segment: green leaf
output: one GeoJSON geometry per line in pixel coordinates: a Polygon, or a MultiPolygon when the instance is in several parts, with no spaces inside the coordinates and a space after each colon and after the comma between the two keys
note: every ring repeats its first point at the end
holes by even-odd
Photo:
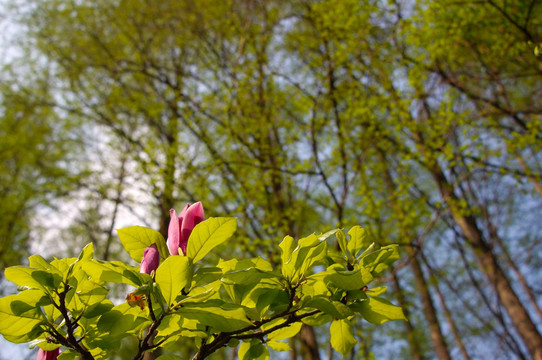
{"type": "Polygon", "coordinates": [[[209,300],[207,303],[195,304],[185,304],[179,311],[180,314],[187,319],[196,321],[201,324],[209,326],[217,331],[234,331],[248,326],[253,324],[246,316],[244,308],[240,306],[232,304],[226,304],[222,302],[209,300]]]}
{"type": "Polygon", "coordinates": [[[351,352],[353,347],[357,342],[353,335],[353,331],[352,326],[349,321],[345,319],[339,320],[334,320],[330,327],[330,333],[331,337],[330,341],[333,348],[344,356],[351,352]]]}
{"type": "Polygon", "coordinates": [[[336,232],[336,237],[340,248],[345,257],[349,263],[353,263],[354,259],[347,245],[346,237],[343,231],[341,230],[340,230],[336,232]]]}
{"type": "Polygon", "coordinates": [[[255,307],[262,317],[266,314],[272,315],[286,310],[289,304],[289,295],[283,288],[279,289],[264,283],[253,289],[247,297],[242,303],[243,306],[255,307]]]}
{"type": "Polygon", "coordinates": [[[62,279],[63,275],[63,274],[61,270],[47,262],[44,258],[39,255],[33,255],[29,257],[29,267],[32,268],[43,269],[56,274],[60,276],[62,279]]]}
{"type": "Polygon", "coordinates": [[[349,305],[351,309],[360,313],[368,322],[379,325],[390,320],[407,320],[401,308],[380,297],[372,297],[367,300],[349,305]]]}
{"type": "Polygon", "coordinates": [[[364,251],[356,258],[359,260],[363,258],[369,254],[373,252],[374,249],[377,249],[377,244],[373,242],[374,243],[372,243],[364,249],[364,251]]]}
{"type": "Polygon", "coordinates": [[[194,274],[192,281],[191,288],[194,288],[200,286],[204,286],[214,282],[218,280],[222,277],[223,272],[220,268],[216,267],[209,268],[205,267],[200,267],[194,274]]]}
{"type": "Polygon", "coordinates": [[[373,297],[380,295],[386,292],[387,291],[387,287],[385,286],[380,286],[382,287],[377,287],[369,289],[365,291],[366,295],[369,295],[373,297]]]}
{"type": "Polygon", "coordinates": [[[34,340],[29,343],[29,347],[34,349],[35,345],[44,350],[49,351],[55,350],[55,349],[60,347],[62,345],[51,343],[53,342],[48,342],[47,339],[48,334],[45,333],[41,335],[39,339],[34,340]]]}
{"type": "Polygon", "coordinates": [[[294,247],[294,239],[290,236],[286,236],[279,245],[282,252],[281,258],[282,260],[282,272],[283,276],[290,279],[293,275],[295,268],[294,264],[291,262],[292,254],[294,247]]]}
{"type": "Polygon", "coordinates": [[[365,268],[366,268],[374,275],[372,276],[377,276],[390,267],[394,262],[400,258],[399,250],[398,245],[390,245],[383,247],[379,250],[362,257],[361,262],[365,268]]]}
{"type": "Polygon", "coordinates": [[[182,316],[176,313],[165,316],[160,324],[157,329],[159,336],[168,336],[177,332],[182,329],[183,320],[182,316]]]}
{"type": "Polygon", "coordinates": [[[89,260],[80,262],[81,269],[96,282],[107,282],[122,283],[137,287],[141,286],[146,278],[150,281],[151,278],[146,274],[142,274],[137,271],[136,268],[125,264],[119,261],[106,262],[98,260],[89,260]]]}
{"type": "Polygon", "coordinates": [[[195,263],[200,260],[215,247],[230,239],[236,230],[237,226],[237,218],[218,217],[220,218],[210,218],[196,225],[189,237],[187,247],[187,257],[191,259],[195,263]]]}
{"type": "Polygon", "coordinates": [[[59,360],[75,360],[78,359],[82,355],[77,352],[69,350],[65,350],[67,351],[62,351],[58,357],[56,358],[59,360]]]}
{"type": "Polygon", "coordinates": [[[138,306],[131,307],[128,303],[123,303],[117,306],[116,306],[101,316],[97,324],[97,329],[102,333],[106,333],[112,336],[124,337],[130,333],[137,332],[139,328],[144,326],[151,321],[145,317],[147,317],[147,313],[138,306]]]}
{"type": "Polygon", "coordinates": [[[368,239],[367,232],[361,227],[356,225],[351,228],[348,233],[350,236],[347,246],[348,249],[355,258],[359,252],[364,249],[368,247],[370,243],[368,239]]]}
{"type": "Polygon", "coordinates": [[[325,278],[324,278],[326,282],[330,282],[338,288],[344,290],[358,290],[362,288],[372,281],[373,277],[370,272],[365,269],[366,268],[361,267],[360,269],[349,271],[342,270],[338,270],[334,268],[329,268],[326,272],[325,278]]]}
{"type": "Polygon", "coordinates": [[[280,279],[280,275],[273,272],[265,271],[261,270],[257,268],[250,268],[246,269],[228,272],[223,275],[222,280],[226,283],[242,284],[246,285],[251,284],[255,284],[260,282],[264,279],[280,279]]]}
{"type": "Polygon", "coordinates": [[[244,342],[239,346],[238,355],[240,360],[267,360],[269,357],[269,352],[268,348],[256,340],[249,342],[244,342]]]}
{"type": "Polygon", "coordinates": [[[50,305],[46,305],[42,307],[43,313],[44,313],[46,317],[48,322],[54,322],[62,316],[61,312],[53,305],[51,303],[50,305]]]}
{"type": "Polygon", "coordinates": [[[368,299],[367,292],[362,289],[358,289],[360,290],[353,290],[347,291],[347,295],[346,295],[349,302],[355,301],[358,300],[364,300],[368,299]]]}
{"type": "Polygon", "coordinates": [[[166,355],[161,355],[154,360],[183,360],[183,358],[179,356],[168,354],[164,354],[166,355]]]}
{"type": "Polygon", "coordinates": [[[132,259],[139,263],[141,262],[144,250],[153,244],[156,244],[163,261],[169,254],[166,242],[163,237],[158,231],[144,227],[138,226],[133,226],[120,229],[117,230],[121,243],[132,259]]]}
{"type": "Polygon", "coordinates": [[[87,307],[88,307],[100,302],[105,299],[108,293],[108,289],[92,281],[85,281],[78,285],[76,292],[76,297],[87,307]]]}
{"type": "Polygon", "coordinates": [[[330,315],[322,312],[315,315],[302,319],[302,322],[310,326],[320,326],[330,322],[333,320],[333,317],[330,315]]]}
{"type": "Polygon", "coordinates": [[[210,298],[218,292],[220,286],[218,282],[214,284],[211,284],[207,287],[193,288],[190,290],[190,295],[179,301],[179,303],[198,303],[206,300],[210,298]]]}
{"type": "Polygon", "coordinates": [[[299,291],[303,294],[303,297],[330,296],[330,292],[323,280],[324,277],[319,274],[315,274],[310,276],[307,283],[301,287],[299,291]]]}
{"type": "Polygon", "coordinates": [[[273,271],[273,266],[269,262],[265,260],[260,257],[253,258],[240,260],[236,259],[232,259],[227,261],[220,259],[219,264],[216,266],[221,269],[223,273],[226,273],[232,271],[249,269],[252,268],[256,268],[265,271],[269,271],[269,272],[273,271]]]}
{"type": "Polygon", "coordinates": [[[327,240],[330,237],[336,234],[341,229],[334,229],[329,231],[328,231],[325,233],[319,236],[318,235],[318,240],[321,241],[327,240]]]}
{"type": "Polygon", "coordinates": [[[179,256],[170,256],[160,265],[156,271],[155,281],[158,283],[163,296],[169,306],[173,305],[178,294],[184,289],[187,284],[190,284],[192,277],[192,266],[188,257],[177,255],[179,256]]]}
{"type": "Polygon", "coordinates": [[[94,247],[92,243],[89,243],[83,248],[79,255],[77,259],[77,261],[88,260],[92,259],[94,255],[94,247]]]}
{"type": "Polygon", "coordinates": [[[51,272],[40,269],[30,268],[21,266],[7,267],[5,273],[6,279],[20,286],[28,287],[36,289],[41,289],[45,291],[50,291],[59,287],[62,281],[62,277],[56,272],[51,272]]]}
{"type": "MultiPolygon", "coordinates": [[[[89,347],[89,351],[95,360],[107,360],[110,358],[108,352],[103,349],[104,348],[98,347],[93,347],[95,348],[89,347]]],[[[118,349],[118,340],[112,342],[113,344],[106,347],[105,348],[109,350],[112,349],[118,349]]],[[[102,342],[102,344],[108,344],[108,341],[104,341],[106,342],[102,342]]]]}
{"type": "Polygon", "coordinates": [[[91,306],[87,309],[83,315],[83,319],[91,319],[104,314],[109,311],[114,307],[112,303],[108,300],[99,303],[97,303],[91,306]]]}
{"type": "Polygon", "coordinates": [[[239,346],[240,341],[237,339],[230,339],[230,340],[227,345],[228,347],[233,348],[237,348],[237,346],[239,346]]]}
{"type": "MultiPolygon", "coordinates": [[[[301,322],[297,322],[287,326],[274,331],[268,335],[268,339],[271,340],[279,340],[288,339],[298,334],[301,329],[302,324],[301,322]]],[[[267,328],[262,327],[262,330],[266,330],[270,328],[272,327],[265,327],[267,328]]],[[[274,324],[277,325],[279,324],[274,324]]]]}
{"type": "Polygon", "coordinates": [[[60,259],[55,259],[51,261],[51,265],[55,267],[57,269],[62,273],[64,274],[68,272],[70,268],[77,260],[77,258],[64,258],[60,259]]]}
{"type": "Polygon", "coordinates": [[[282,272],[285,277],[293,283],[298,282],[301,277],[317,262],[325,258],[327,251],[327,243],[315,234],[312,234],[299,240],[298,244],[291,254],[290,258],[285,262],[285,251],[289,252],[294,243],[290,244],[290,238],[286,237],[280,245],[283,250],[283,263],[282,272]]]}
{"type": "Polygon", "coordinates": [[[301,250],[299,249],[305,248],[309,248],[315,246],[316,246],[322,242],[324,240],[320,240],[320,237],[315,234],[311,234],[311,235],[305,237],[298,240],[298,244],[295,250],[293,251],[301,250]]]}
{"type": "Polygon", "coordinates": [[[26,290],[21,293],[0,298],[0,333],[9,341],[16,343],[22,343],[27,342],[36,338],[44,331],[36,327],[46,320],[44,315],[40,310],[39,305],[44,296],[43,292],[35,290],[26,290]]]}
{"type": "Polygon", "coordinates": [[[314,264],[321,260],[326,256],[327,250],[327,243],[324,241],[317,245],[310,248],[303,248],[299,250],[299,254],[296,263],[296,272],[299,276],[303,276],[312,268],[314,264]]]}
{"type": "Polygon", "coordinates": [[[271,341],[267,341],[266,344],[268,346],[272,349],[276,351],[282,352],[283,351],[290,351],[291,349],[290,345],[287,342],[270,340],[271,341]]]}
{"type": "Polygon", "coordinates": [[[246,303],[245,299],[247,295],[251,292],[253,286],[249,285],[233,284],[223,284],[222,286],[231,301],[236,304],[241,304],[244,302],[246,303]]]}
{"type": "Polygon", "coordinates": [[[349,307],[342,303],[337,301],[332,301],[328,299],[321,297],[311,299],[305,303],[305,307],[312,308],[320,310],[325,313],[330,315],[336,319],[343,319],[348,317],[354,315],[354,313],[349,307]]]}

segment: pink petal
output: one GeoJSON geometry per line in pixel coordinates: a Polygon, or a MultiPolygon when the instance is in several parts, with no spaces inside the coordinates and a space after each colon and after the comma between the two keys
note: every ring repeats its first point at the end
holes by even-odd
{"type": "Polygon", "coordinates": [[[158,268],[160,260],[160,255],[157,248],[156,244],[152,244],[152,245],[146,248],[144,252],[143,258],[140,265],[140,272],[150,274],[158,268]]]}
{"type": "Polygon", "coordinates": [[[191,205],[187,203],[187,204],[181,212],[179,216],[179,220],[181,224],[183,220],[183,219],[185,216],[188,210],[191,206],[191,205]]]}
{"type": "Polygon", "coordinates": [[[37,359],[38,360],[45,360],[47,355],[46,356],[46,351],[40,348],[38,352],[37,359]]]}
{"type": "Polygon", "coordinates": [[[179,255],[180,231],[180,225],[179,220],[176,213],[174,209],[170,209],[170,214],[171,218],[168,229],[168,237],[167,244],[169,251],[171,255],[179,255]]]}
{"type": "Polygon", "coordinates": [[[60,353],[60,348],[50,351],[46,351],[40,348],[38,352],[37,359],[38,360],[56,360],[58,356],[60,353]]]}
{"type": "Polygon", "coordinates": [[[200,201],[196,203],[187,207],[183,219],[182,218],[181,231],[180,246],[182,251],[186,255],[187,244],[190,235],[192,231],[197,224],[201,222],[205,219],[203,207],[200,201]]]}

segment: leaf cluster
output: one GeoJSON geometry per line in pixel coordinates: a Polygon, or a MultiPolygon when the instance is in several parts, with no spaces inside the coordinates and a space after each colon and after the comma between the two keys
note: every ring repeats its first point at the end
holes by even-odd
{"type": "Polygon", "coordinates": [[[150,274],[140,273],[137,268],[117,261],[95,260],[93,244],[87,245],[77,258],[54,259],[50,263],[37,254],[29,257],[29,265],[6,268],[5,277],[19,286],[19,293],[0,298],[0,334],[13,343],[30,343],[45,350],[64,347],[59,359],[107,359],[114,353],[125,338],[136,338],[138,345],[134,359],[142,359],[144,353],[159,347],[165,349],[164,358],[178,358],[168,352],[169,346],[190,338],[196,342],[198,350],[193,359],[203,359],[223,347],[239,347],[238,353],[241,359],[265,359],[269,357],[269,349],[284,351],[291,349],[284,340],[297,335],[303,323],[316,326],[330,323],[331,343],[334,349],[343,354],[348,354],[356,343],[350,320],[359,316],[376,325],[389,320],[405,319],[401,309],[378,296],[387,289],[380,287],[369,290],[368,285],[398,258],[398,248],[392,245],[375,250],[375,244],[369,244],[365,231],[358,226],[351,228],[347,236],[339,229],[318,235],[313,234],[298,240],[287,235],[279,245],[282,252],[280,269],[274,269],[270,262],[261,258],[219,260],[215,266],[208,266],[201,260],[217,246],[232,238],[237,226],[236,218],[210,218],[196,226],[189,239],[186,256],[169,256],[165,240],[157,231],[137,226],[119,229],[119,236],[124,248],[135,261],[141,261],[145,247],[156,244],[161,256],[161,265],[150,274]],[[122,300],[108,298],[109,283],[122,283],[135,288],[122,300]],[[339,241],[341,253],[327,245],[333,235],[339,241]]]}

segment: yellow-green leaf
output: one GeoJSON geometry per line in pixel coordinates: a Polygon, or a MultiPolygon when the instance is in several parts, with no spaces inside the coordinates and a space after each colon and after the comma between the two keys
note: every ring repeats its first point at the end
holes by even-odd
{"type": "Polygon", "coordinates": [[[345,319],[339,320],[334,320],[330,326],[331,344],[334,349],[343,355],[348,354],[356,343],[357,342],[353,335],[352,327],[349,321],[345,319]]]}
{"type": "Polygon", "coordinates": [[[172,305],[174,303],[175,299],[185,286],[191,282],[192,276],[192,266],[188,257],[177,255],[179,256],[171,256],[168,258],[160,265],[156,271],[155,281],[159,284],[161,292],[168,305],[172,305]]]}
{"type": "Polygon", "coordinates": [[[368,299],[352,305],[350,306],[353,310],[358,312],[369,322],[379,325],[390,320],[407,320],[401,308],[392,304],[388,301],[379,297],[372,297],[368,299]]]}
{"type": "Polygon", "coordinates": [[[220,218],[210,218],[196,225],[189,237],[187,247],[187,257],[191,259],[195,263],[200,260],[215,247],[230,239],[236,230],[237,226],[237,222],[236,218],[218,217],[220,218]]]}
{"type": "Polygon", "coordinates": [[[17,343],[27,342],[33,339],[27,336],[34,331],[35,327],[46,320],[38,305],[44,295],[43,292],[35,290],[27,290],[17,294],[0,298],[0,333],[9,341],[17,343]]]}
{"type": "Polygon", "coordinates": [[[166,243],[163,237],[158,231],[144,227],[138,226],[132,226],[117,230],[121,243],[132,259],[139,263],[141,262],[144,250],[153,244],[156,244],[162,259],[165,259],[169,254],[166,243]]]}

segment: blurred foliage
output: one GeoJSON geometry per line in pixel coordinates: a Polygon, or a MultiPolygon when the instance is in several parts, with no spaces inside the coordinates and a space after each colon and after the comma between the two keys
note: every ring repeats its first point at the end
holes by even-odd
{"type": "Polygon", "coordinates": [[[41,225],[41,219],[37,216],[39,208],[55,206],[60,199],[66,197],[77,185],[77,181],[84,173],[79,165],[74,163],[81,145],[74,139],[73,126],[68,120],[62,118],[47,103],[51,101],[46,84],[42,83],[42,90],[33,94],[34,89],[21,89],[16,85],[5,83],[1,87],[0,105],[0,200],[2,205],[0,209],[0,269],[19,263],[23,255],[27,253],[27,247],[32,231],[41,225]]]}
{"type": "MultiPolygon", "coordinates": [[[[116,251],[113,228],[127,215],[166,234],[170,208],[201,200],[210,216],[239,216],[241,232],[237,246],[222,249],[231,254],[265,255],[277,265],[279,234],[300,236],[320,226],[365,224],[371,237],[380,244],[399,243],[404,261],[382,280],[396,280],[394,288],[402,306],[410,311],[411,326],[392,324],[393,340],[383,335],[384,330],[359,324],[354,333],[374,340],[354,348],[358,357],[400,358],[462,357],[528,358],[538,349],[536,323],[541,322],[539,275],[542,227],[538,218],[542,207],[542,62],[536,52],[542,40],[542,6],[539,1],[323,0],[160,1],[128,0],[105,1],[25,0],[11,9],[13,17],[24,30],[20,48],[40,61],[11,64],[26,74],[11,91],[26,105],[36,98],[18,90],[48,78],[47,106],[28,109],[48,113],[47,125],[74,121],[84,128],[86,163],[94,174],[82,183],[73,206],[79,210],[70,228],[81,241],[90,236],[98,252],[116,251]]],[[[317,333],[322,356],[327,348],[328,336],[317,333]]],[[[296,350],[306,356],[306,339],[300,336],[296,350]]],[[[46,141],[52,147],[70,144],[46,141]]],[[[10,249],[22,249],[17,240],[10,249]]]]}

